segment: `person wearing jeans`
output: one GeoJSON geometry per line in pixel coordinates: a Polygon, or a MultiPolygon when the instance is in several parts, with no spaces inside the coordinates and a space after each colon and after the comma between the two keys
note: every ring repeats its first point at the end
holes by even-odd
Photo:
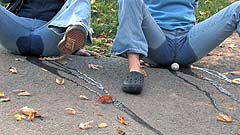
{"type": "Polygon", "coordinates": [[[240,1],[235,2],[204,21],[196,24],[196,16],[195,16],[198,6],[198,0],[122,0],[118,0],[119,8],[119,26],[112,49],[113,54],[122,56],[128,58],[129,66],[129,74],[123,83],[122,90],[128,93],[137,94],[141,93],[143,86],[144,79],[142,74],[140,72],[140,63],[139,59],[142,59],[148,63],[154,65],[170,66],[173,63],[177,63],[181,66],[185,66],[197,61],[206,55],[215,48],[236,30],[240,34],[240,1]]]}
{"type": "Polygon", "coordinates": [[[71,54],[80,50],[85,44],[90,45],[92,41],[91,39],[90,16],[91,7],[90,0],[0,0],[0,2],[5,3],[10,2],[12,7],[8,9],[0,5],[0,44],[5,48],[12,53],[22,55],[47,56],[55,56],[63,54],[71,54]]]}

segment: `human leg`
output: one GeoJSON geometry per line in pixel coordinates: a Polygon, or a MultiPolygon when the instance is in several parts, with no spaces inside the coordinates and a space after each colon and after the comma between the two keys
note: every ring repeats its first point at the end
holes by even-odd
{"type": "Polygon", "coordinates": [[[237,29],[237,32],[240,33],[240,23],[239,25],[240,19],[240,2],[236,2],[222,10],[208,19],[194,26],[189,32],[187,38],[188,36],[188,43],[197,57],[197,59],[201,59],[203,57],[208,53],[215,48],[228,37],[237,29]]]}
{"type": "Polygon", "coordinates": [[[24,38],[24,37],[28,37],[32,28],[32,20],[27,18],[19,17],[13,14],[4,8],[5,7],[0,6],[0,32],[1,30],[0,37],[0,44],[5,48],[12,53],[17,54],[21,54],[25,55],[29,53],[30,49],[30,43],[28,38],[24,38]]]}
{"type": "MultiPolygon", "coordinates": [[[[164,33],[156,23],[148,11],[143,1],[144,0],[119,0],[119,27],[112,49],[112,54],[128,57],[129,64],[129,68],[130,72],[134,71],[140,72],[140,66],[139,57],[154,56],[156,61],[160,53],[162,52],[156,53],[156,55],[151,55],[152,52],[156,50],[160,50],[161,46],[166,42],[166,39],[164,33]]],[[[141,92],[141,89],[135,90],[132,86],[130,90],[126,92],[132,93],[133,90],[135,94],[141,92]]],[[[154,57],[149,57],[148,61],[149,60],[154,57]]],[[[130,85],[135,85],[134,83],[130,85]]],[[[127,86],[130,88],[129,84],[127,86]]],[[[123,86],[124,87],[125,83],[123,86]]]]}

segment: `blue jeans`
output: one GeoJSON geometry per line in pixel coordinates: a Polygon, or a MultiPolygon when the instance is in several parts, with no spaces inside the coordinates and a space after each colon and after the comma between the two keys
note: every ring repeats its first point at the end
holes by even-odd
{"type": "Polygon", "coordinates": [[[22,17],[17,16],[5,9],[4,7],[0,6],[0,32],[1,30],[0,37],[0,44],[9,51],[15,54],[25,55],[46,56],[52,56],[61,54],[57,47],[58,43],[62,38],[67,27],[71,25],[77,24],[82,25],[87,28],[88,34],[88,39],[86,44],[91,44],[90,16],[90,11],[91,5],[89,0],[67,0],[64,5],[54,18],[48,22],[36,19],[33,19],[22,17]]]}
{"type": "Polygon", "coordinates": [[[174,62],[177,62],[181,65],[187,65],[192,63],[200,59],[216,47],[228,37],[236,30],[240,34],[240,2],[235,2],[219,12],[208,19],[195,25],[188,31],[184,31],[180,30],[170,31],[162,29],[157,24],[149,12],[144,3],[143,0],[119,0],[119,26],[117,34],[112,49],[113,54],[122,56],[126,57],[126,53],[137,53],[141,55],[143,59],[151,64],[158,65],[169,65],[174,62]]]}

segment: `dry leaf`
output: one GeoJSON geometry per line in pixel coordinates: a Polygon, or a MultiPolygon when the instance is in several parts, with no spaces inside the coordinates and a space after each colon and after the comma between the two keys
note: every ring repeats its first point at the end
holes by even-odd
{"type": "Polygon", "coordinates": [[[90,124],[93,124],[93,121],[89,121],[85,123],[80,123],[79,128],[84,130],[94,127],[90,124]]]}
{"type": "Polygon", "coordinates": [[[199,67],[191,65],[191,69],[195,70],[199,69],[199,67]]]}
{"type": "Polygon", "coordinates": [[[56,83],[60,85],[64,85],[65,82],[64,79],[60,78],[56,78],[56,83]]]}
{"type": "Polygon", "coordinates": [[[19,121],[26,118],[24,115],[20,114],[15,114],[15,118],[18,122],[19,121]]]}
{"type": "Polygon", "coordinates": [[[92,64],[88,64],[88,67],[89,69],[98,70],[101,68],[103,68],[103,66],[92,64]]]}
{"type": "Polygon", "coordinates": [[[240,76],[240,71],[234,71],[225,73],[223,74],[229,74],[236,75],[240,76]]]}
{"type": "Polygon", "coordinates": [[[20,58],[15,58],[16,61],[20,61],[23,62],[25,60],[20,58]]]}
{"type": "Polygon", "coordinates": [[[53,61],[62,60],[68,55],[61,55],[63,56],[59,56],[55,57],[57,56],[49,57],[43,57],[39,58],[39,60],[44,61],[53,61]]]}
{"type": "Polygon", "coordinates": [[[227,47],[233,49],[237,47],[237,45],[235,44],[231,44],[227,47]]]}
{"type": "Polygon", "coordinates": [[[235,84],[240,85],[240,78],[239,78],[232,80],[232,83],[235,84]]]}
{"type": "Polygon", "coordinates": [[[1,97],[0,100],[0,102],[9,102],[10,100],[10,98],[8,97],[1,97]]]}
{"type": "Polygon", "coordinates": [[[222,113],[220,113],[216,116],[219,121],[224,122],[231,123],[233,120],[231,116],[226,115],[222,113]]]}
{"type": "Polygon", "coordinates": [[[120,135],[125,135],[126,133],[119,127],[118,126],[117,130],[120,135]]]}
{"type": "Polygon", "coordinates": [[[98,98],[98,102],[102,103],[103,104],[111,104],[113,101],[113,99],[111,95],[104,95],[98,98]]]}
{"type": "Polygon", "coordinates": [[[146,77],[148,76],[147,72],[143,69],[141,69],[141,72],[145,78],[146,77]]]}
{"type": "Polygon", "coordinates": [[[10,73],[17,74],[17,69],[14,67],[12,66],[8,68],[8,70],[10,73]]]}
{"type": "Polygon", "coordinates": [[[32,108],[30,108],[26,106],[24,107],[23,107],[20,109],[21,113],[28,116],[33,114],[34,112],[35,116],[33,117],[40,117],[40,116],[39,112],[32,108]]]}
{"type": "Polygon", "coordinates": [[[31,93],[30,93],[25,90],[19,89],[13,90],[14,93],[17,93],[18,96],[31,96],[31,93]]]}
{"type": "Polygon", "coordinates": [[[121,116],[118,116],[117,118],[119,123],[123,124],[124,125],[128,125],[128,122],[126,118],[121,116]]]}
{"type": "Polygon", "coordinates": [[[35,112],[31,111],[28,116],[28,120],[33,121],[33,120],[35,117],[37,113],[38,112],[35,112]]]}
{"type": "Polygon", "coordinates": [[[41,68],[41,70],[47,72],[47,69],[43,68],[41,68]]]}
{"type": "Polygon", "coordinates": [[[108,125],[105,123],[100,123],[98,126],[98,128],[106,128],[108,125]]]}
{"type": "Polygon", "coordinates": [[[82,100],[89,100],[89,98],[84,95],[81,95],[78,97],[82,100]]]}
{"type": "Polygon", "coordinates": [[[0,97],[4,97],[5,95],[3,91],[0,91],[0,97]]]}
{"type": "Polygon", "coordinates": [[[68,114],[73,115],[77,114],[76,113],[76,110],[72,108],[65,108],[65,110],[66,110],[68,114]]]}
{"type": "Polygon", "coordinates": [[[31,94],[29,92],[25,91],[23,92],[21,92],[16,95],[20,96],[31,96],[31,94]]]}

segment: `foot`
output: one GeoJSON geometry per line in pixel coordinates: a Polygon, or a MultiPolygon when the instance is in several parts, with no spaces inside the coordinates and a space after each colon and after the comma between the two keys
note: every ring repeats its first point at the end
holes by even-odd
{"type": "Polygon", "coordinates": [[[59,42],[58,47],[61,52],[65,54],[71,54],[84,46],[85,44],[87,32],[85,28],[86,27],[84,27],[80,25],[72,25],[74,26],[69,26],[66,31],[62,40],[59,42]]]}
{"type": "Polygon", "coordinates": [[[140,73],[135,71],[131,71],[133,72],[130,72],[126,79],[124,81],[122,86],[122,90],[127,93],[134,94],[140,94],[142,91],[143,90],[144,78],[143,74],[140,73]]]}

